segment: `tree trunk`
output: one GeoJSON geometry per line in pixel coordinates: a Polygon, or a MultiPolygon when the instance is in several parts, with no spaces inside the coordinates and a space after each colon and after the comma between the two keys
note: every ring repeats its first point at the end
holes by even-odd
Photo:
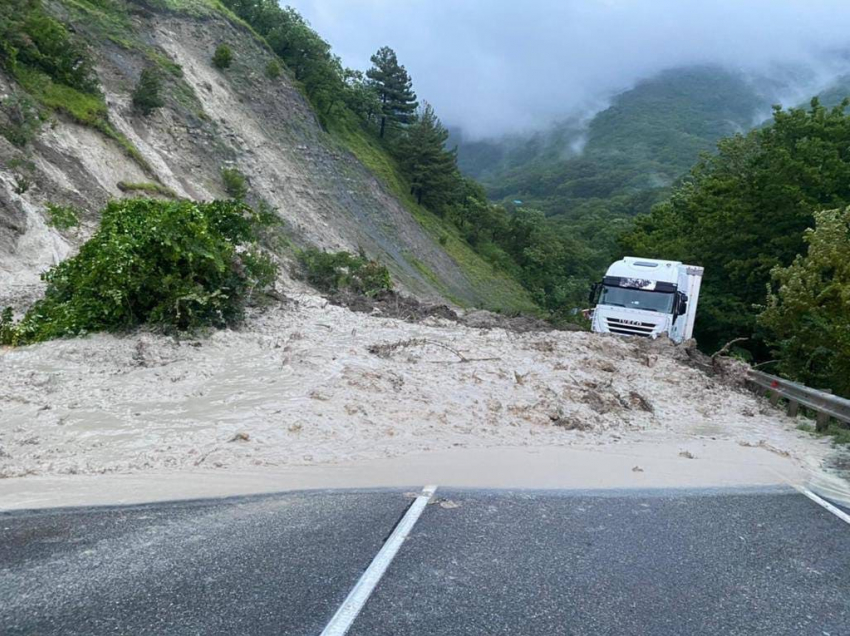
{"type": "Polygon", "coordinates": [[[386,123],[387,118],[386,116],[382,116],[381,121],[380,134],[380,138],[384,138],[386,123]]]}

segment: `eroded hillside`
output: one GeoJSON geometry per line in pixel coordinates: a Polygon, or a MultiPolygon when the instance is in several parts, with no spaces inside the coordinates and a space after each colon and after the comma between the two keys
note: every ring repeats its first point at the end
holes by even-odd
{"type": "MultiPolygon", "coordinates": [[[[274,79],[265,72],[273,56],[263,41],[214,1],[164,2],[105,2],[64,0],[45,4],[46,9],[89,45],[105,99],[111,134],[77,122],[61,110],[41,109],[43,122],[34,138],[21,148],[0,136],[0,303],[20,307],[40,291],[39,273],[69,255],[96,227],[98,211],[111,198],[134,196],[182,197],[203,200],[226,197],[221,171],[227,167],[239,169],[248,179],[248,202],[275,207],[296,244],[361,251],[386,263],[404,290],[422,297],[443,297],[461,304],[515,308],[530,307],[527,296],[514,281],[494,270],[449,233],[448,242],[437,218],[396,196],[358,160],[339,138],[325,132],[296,84],[286,72],[274,79]],[[132,106],[131,94],[144,67],[158,66],[164,78],[165,106],[144,117],[132,106]],[[60,231],[48,226],[46,210],[48,203],[78,206],[83,212],[80,229],[60,231]],[[235,54],[231,67],[220,71],[210,61],[218,44],[228,44],[235,54]]],[[[25,94],[10,73],[0,71],[0,92],[6,105],[25,94]]],[[[15,114],[7,108],[1,116],[7,125],[15,114]]]]}

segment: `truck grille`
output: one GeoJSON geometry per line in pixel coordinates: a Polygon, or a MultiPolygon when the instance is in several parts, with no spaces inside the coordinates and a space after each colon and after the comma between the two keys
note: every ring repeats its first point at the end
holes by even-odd
{"type": "Polygon", "coordinates": [[[652,323],[625,320],[614,318],[606,318],[608,329],[611,333],[626,335],[637,335],[646,337],[651,336],[652,332],[656,325],[652,323]]]}

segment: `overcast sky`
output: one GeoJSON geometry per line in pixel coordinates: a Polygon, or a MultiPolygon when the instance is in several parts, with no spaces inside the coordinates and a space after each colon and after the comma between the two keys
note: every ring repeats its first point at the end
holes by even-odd
{"type": "Polygon", "coordinates": [[[488,136],[540,127],[553,120],[597,109],[613,94],[662,69],[696,63],[717,63],[749,71],[768,72],[776,64],[800,63],[813,65],[812,86],[821,85],[847,61],[838,62],[836,51],[850,49],[850,0],[288,0],[297,9],[331,45],[347,66],[366,70],[370,55],[382,45],[392,46],[411,74],[419,97],[432,103],[445,123],[460,126],[472,136],[488,136]]]}

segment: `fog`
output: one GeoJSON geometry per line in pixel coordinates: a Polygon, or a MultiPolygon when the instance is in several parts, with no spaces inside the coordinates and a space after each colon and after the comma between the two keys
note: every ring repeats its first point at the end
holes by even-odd
{"type": "Polygon", "coordinates": [[[790,86],[784,86],[776,98],[794,103],[829,84],[832,79],[850,68],[846,54],[850,47],[850,2],[840,0],[291,0],[293,4],[330,43],[346,65],[366,70],[370,55],[382,45],[392,46],[412,75],[418,96],[434,105],[445,124],[460,126],[469,137],[488,137],[540,128],[555,120],[585,115],[602,107],[611,96],[664,69],[697,64],[718,64],[752,74],[795,78],[790,86]]]}

